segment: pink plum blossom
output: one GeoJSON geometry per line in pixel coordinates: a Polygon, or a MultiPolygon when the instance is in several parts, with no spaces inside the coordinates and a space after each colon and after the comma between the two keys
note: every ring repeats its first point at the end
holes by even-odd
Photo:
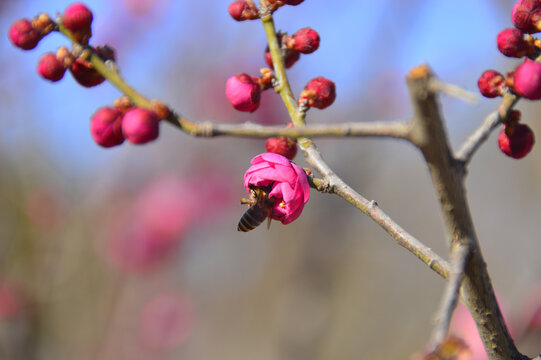
{"type": "Polygon", "coordinates": [[[251,160],[252,165],[246,172],[244,178],[244,185],[249,194],[251,186],[272,188],[268,197],[275,199],[270,218],[281,221],[284,224],[289,224],[300,216],[305,204],[309,200],[310,190],[306,174],[300,167],[281,155],[272,153],[264,153],[255,157],[251,160]]]}

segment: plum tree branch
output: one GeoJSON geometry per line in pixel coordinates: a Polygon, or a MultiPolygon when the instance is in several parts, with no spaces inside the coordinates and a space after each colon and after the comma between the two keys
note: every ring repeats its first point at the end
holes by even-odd
{"type": "MultiPolygon", "coordinates": [[[[467,258],[462,285],[462,300],[472,315],[490,360],[511,360],[526,359],[517,349],[508,331],[499,308],[477,238],[466,198],[464,184],[464,173],[452,154],[435,93],[430,90],[428,85],[433,74],[427,65],[422,65],[409,72],[407,82],[414,109],[414,116],[412,134],[412,142],[419,147],[427,163],[440,204],[446,228],[446,234],[452,258],[457,255],[453,253],[459,249],[466,252],[467,258]]],[[[454,285],[450,283],[448,292],[452,294],[454,285]]]]}
{"type": "Polygon", "coordinates": [[[509,93],[504,96],[502,101],[497,110],[487,116],[483,122],[465,142],[456,153],[455,157],[458,162],[462,164],[463,168],[467,166],[480,146],[486,141],[493,130],[497,128],[508,115],[516,103],[519,99],[519,97],[509,93]]]}

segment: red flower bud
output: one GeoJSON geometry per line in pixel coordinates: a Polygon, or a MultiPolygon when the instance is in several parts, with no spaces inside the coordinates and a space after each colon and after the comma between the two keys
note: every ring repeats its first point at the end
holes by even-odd
{"type": "Polygon", "coordinates": [[[323,109],[331,105],[334,101],[336,97],[336,90],[334,82],[330,80],[323,77],[317,77],[308,82],[300,96],[298,101],[299,105],[306,103],[310,107],[314,107],[319,109],[323,109]]]}
{"type": "Polygon", "coordinates": [[[74,32],[88,31],[90,29],[93,18],[92,12],[82,3],[73,3],[66,8],[63,14],[62,21],[65,27],[71,31],[74,32]]]}
{"type": "Polygon", "coordinates": [[[541,99],[541,64],[526,58],[526,61],[518,66],[514,73],[514,88],[517,94],[528,99],[533,100],[541,99]]]}
{"type": "Polygon", "coordinates": [[[287,5],[298,5],[304,1],[305,0],[283,0],[283,2],[287,5]]]}
{"type": "Polygon", "coordinates": [[[320,38],[317,32],[311,28],[307,27],[299,30],[292,36],[293,49],[305,54],[309,54],[317,50],[319,46],[320,42],[320,38]]]}
{"type": "Polygon", "coordinates": [[[40,57],[37,68],[38,73],[44,78],[53,82],[59,81],[63,76],[66,70],[62,62],[58,60],[55,53],[50,52],[45,54],[40,57]]]}
{"type": "MultiPolygon", "coordinates": [[[[286,68],[290,68],[292,66],[298,61],[300,57],[300,53],[298,51],[287,48],[282,50],[283,52],[284,61],[285,65],[286,68]]],[[[265,52],[265,60],[267,64],[268,64],[270,68],[274,69],[274,68],[271,54],[267,46],[267,48],[265,52]]]]}
{"type": "Polygon", "coordinates": [[[238,0],[232,2],[228,7],[228,11],[232,18],[238,21],[251,20],[259,18],[259,15],[257,7],[253,1],[247,0],[238,0]]]}
{"type": "Polygon", "coordinates": [[[9,30],[8,35],[12,44],[24,50],[29,50],[35,48],[41,38],[39,32],[34,29],[30,20],[28,19],[21,19],[16,21],[11,25],[9,30]]]}
{"type": "Polygon", "coordinates": [[[482,95],[489,98],[493,98],[499,96],[501,96],[502,92],[502,86],[504,82],[504,78],[502,74],[494,70],[485,70],[478,80],[478,86],[482,95]]]}
{"type": "Polygon", "coordinates": [[[530,48],[528,44],[525,40],[522,32],[515,28],[509,28],[500,32],[497,37],[497,45],[500,52],[506,56],[511,57],[521,58],[529,52],[530,48]]]}
{"type": "Polygon", "coordinates": [[[541,0],[518,0],[514,6],[512,12],[512,21],[514,26],[525,33],[536,33],[541,31],[541,0]]]}
{"type": "Polygon", "coordinates": [[[517,159],[523,158],[525,156],[530,152],[535,142],[534,134],[530,127],[524,124],[517,123],[519,124],[509,123],[511,124],[505,124],[498,137],[498,144],[501,151],[508,156],[517,159]]]}
{"type": "Polygon", "coordinates": [[[293,160],[297,152],[297,142],[285,136],[275,137],[268,138],[265,145],[267,152],[279,154],[289,159],[289,160],[293,160]]]}
{"type": "Polygon", "coordinates": [[[134,144],[143,144],[155,140],[159,134],[159,121],[157,115],[153,112],[146,109],[135,107],[125,113],[122,122],[122,133],[127,140],[134,144]]]}
{"type": "Polygon", "coordinates": [[[100,73],[95,70],[91,63],[87,61],[80,58],[77,58],[74,62],[70,68],[71,73],[77,82],[81,85],[85,87],[92,87],[101,84],[105,79],[100,73]]]}
{"type": "Polygon", "coordinates": [[[254,78],[244,73],[242,74],[236,75],[229,78],[226,84],[225,94],[228,100],[237,111],[252,112],[259,108],[260,100],[261,90],[256,78],[254,78]]]}
{"type": "Polygon", "coordinates": [[[91,119],[90,126],[91,135],[95,142],[103,147],[107,148],[119,145],[124,141],[124,137],[122,133],[122,112],[114,108],[108,107],[103,107],[98,109],[91,119]]]}

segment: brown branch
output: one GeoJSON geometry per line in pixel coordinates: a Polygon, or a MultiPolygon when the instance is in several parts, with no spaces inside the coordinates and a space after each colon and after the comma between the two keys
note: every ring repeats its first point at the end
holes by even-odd
{"type": "MultiPolygon", "coordinates": [[[[465,273],[462,289],[462,300],[472,315],[490,360],[513,360],[526,359],[517,349],[507,329],[497,302],[476,235],[466,198],[462,172],[452,154],[435,94],[429,90],[428,85],[432,74],[429,68],[424,65],[412,70],[407,79],[408,86],[414,109],[414,116],[412,134],[412,140],[419,148],[425,157],[440,204],[444,218],[446,229],[446,235],[452,252],[458,247],[452,246],[457,243],[466,248],[470,255],[465,268],[465,273]]],[[[451,252],[451,258],[456,256],[451,252]]]]}
{"type": "Polygon", "coordinates": [[[435,324],[430,341],[434,349],[438,348],[446,338],[448,333],[453,313],[456,308],[460,294],[460,290],[464,277],[464,271],[469,255],[468,248],[462,246],[459,242],[455,242],[455,248],[451,253],[453,256],[451,260],[451,270],[435,320],[435,324]]]}
{"type": "Polygon", "coordinates": [[[499,126],[501,122],[505,119],[520,97],[510,94],[506,94],[503,99],[497,110],[487,116],[481,125],[465,142],[456,153],[455,158],[465,167],[467,166],[480,146],[486,141],[493,130],[499,126]]]}
{"type": "MultiPolygon", "coordinates": [[[[409,135],[409,124],[405,122],[399,121],[388,122],[382,121],[372,122],[345,123],[333,125],[318,124],[299,127],[265,126],[253,123],[233,124],[224,124],[209,122],[203,122],[199,123],[191,122],[190,127],[179,126],[184,131],[193,136],[203,137],[228,136],[251,137],[263,138],[275,136],[286,136],[295,139],[305,137],[385,137],[401,139],[407,139],[409,135]]],[[[178,115],[173,114],[170,120],[180,124],[178,115]]]]}

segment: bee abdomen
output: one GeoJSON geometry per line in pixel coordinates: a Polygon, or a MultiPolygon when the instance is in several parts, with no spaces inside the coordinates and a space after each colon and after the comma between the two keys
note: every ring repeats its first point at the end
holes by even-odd
{"type": "Polygon", "coordinates": [[[245,232],[251,231],[262,223],[268,216],[268,211],[258,206],[252,206],[244,213],[240,220],[238,224],[238,231],[245,232]]]}

